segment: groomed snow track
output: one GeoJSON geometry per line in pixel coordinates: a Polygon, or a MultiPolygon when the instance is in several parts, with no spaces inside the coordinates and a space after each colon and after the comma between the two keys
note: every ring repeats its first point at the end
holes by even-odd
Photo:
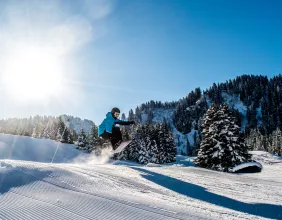
{"type": "MultiPolygon", "coordinates": [[[[207,219],[200,216],[188,215],[168,210],[143,202],[142,199],[138,203],[130,200],[125,196],[120,193],[113,190],[111,184],[122,184],[122,178],[117,179],[97,170],[87,173],[81,168],[72,165],[32,163],[21,161],[3,161],[1,169],[7,172],[0,172],[0,197],[0,219],[77,219],[105,219],[109,220],[114,219],[150,219],[154,220],[163,219],[207,219]]],[[[127,180],[123,182],[134,191],[134,181],[131,182],[127,180]]],[[[146,186],[142,188],[142,184],[135,186],[145,190],[153,190],[146,186]]]]}

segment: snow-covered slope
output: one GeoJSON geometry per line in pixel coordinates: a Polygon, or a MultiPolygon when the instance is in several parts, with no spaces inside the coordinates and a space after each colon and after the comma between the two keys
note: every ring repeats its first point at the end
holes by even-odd
{"type": "Polygon", "coordinates": [[[54,158],[53,162],[67,162],[72,160],[83,153],[75,148],[75,145],[68,144],[64,144],[48,139],[38,139],[30,137],[12,135],[4,134],[0,134],[0,159],[25,160],[37,162],[51,162],[51,161],[58,146],[58,149],[54,158]]]}
{"type": "Polygon", "coordinates": [[[81,131],[82,128],[87,135],[91,130],[94,125],[94,122],[90,120],[85,119],[83,120],[77,117],[69,116],[65,115],[61,115],[62,119],[68,128],[74,130],[78,135],[81,131]]]}
{"type": "MultiPolygon", "coordinates": [[[[108,219],[210,219],[282,219],[282,197],[281,186],[282,182],[281,175],[282,168],[280,164],[264,165],[263,173],[241,175],[216,172],[194,167],[192,163],[193,158],[178,156],[178,163],[156,166],[143,166],[131,162],[111,161],[103,165],[92,155],[86,154],[79,152],[74,160],[80,163],[41,163],[29,161],[10,160],[11,156],[6,159],[0,161],[0,219],[108,219]]],[[[7,147],[14,143],[18,136],[7,136],[1,139],[2,146],[7,147]]],[[[38,140],[30,138],[29,144],[30,148],[35,147],[43,148],[47,140],[38,140]]],[[[21,148],[18,141],[18,147],[13,150],[11,154],[25,155],[25,148],[21,148]]],[[[47,158],[41,157],[45,162],[47,158]]]]}
{"type": "Polygon", "coordinates": [[[282,157],[275,155],[272,154],[264,151],[250,151],[250,152],[252,155],[254,160],[258,161],[262,163],[269,164],[281,163],[282,166],[282,157]]]}
{"type": "Polygon", "coordinates": [[[224,92],[222,92],[223,103],[226,103],[229,107],[231,109],[235,109],[239,111],[243,117],[243,119],[241,123],[241,131],[245,130],[246,125],[248,124],[247,115],[247,108],[240,99],[240,96],[238,95],[229,95],[228,93],[224,92]]]}

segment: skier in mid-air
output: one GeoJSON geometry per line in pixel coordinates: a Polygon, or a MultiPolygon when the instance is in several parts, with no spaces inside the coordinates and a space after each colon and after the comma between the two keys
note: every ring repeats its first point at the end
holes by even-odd
{"type": "Polygon", "coordinates": [[[133,121],[129,121],[119,120],[118,118],[120,114],[120,110],[117,108],[113,108],[111,111],[106,114],[106,117],[98,127],[98,136],[104,139],[105,140],[110,140],[113,150],[116,150],[123,140],[122,139],[122,135],[119,127],[116,126],[117,124],[122,125],[131,125],[136,123],[133,121]]]}

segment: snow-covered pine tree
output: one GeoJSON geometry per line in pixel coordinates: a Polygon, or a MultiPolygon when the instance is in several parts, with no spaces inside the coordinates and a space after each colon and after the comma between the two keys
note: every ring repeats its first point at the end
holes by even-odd
{"type": "Polygon", "coordinates": [[[176,152],[176,148],[174,143],[173,138],[168,128],[165,123],[161,125],[159,124],[151,125],[147,124],[143,125],[138,124],[135,128],[133,135],[133,139],[132,143],[128,147],[128,152],[123,158],[136,161],[143,164],[150,163],[164,163],[171,162],[175,161],[176,152]]]}
{"type": "Polygon", "coordinates": [[[69,131],[64,122],[63,122],[61,117],[60,118],[59,116],[58,127],[57,133],[56,140],[61,142],[64,143],[68,143],[72,144],[73,143],[73,139],[69,131]]]}
{"type": "Polygon", "coordinates": [[[130,120],[134,120],[135,116],[134,117],[134,113],[132,109],[129,111],[128,120],[132,121],[130,120]]]}
{"type": "Polygon", "coordinates": [[[151,140],[148,145],[149,151],[149,161],[152,163],[158,163],[156,164],[160,163],[159,156],[159,151],[158,146],[156,142],[156,140],[151,140]]]}
{"type": "Polygon", "coordinates": [[[167,159],[168,155],[167,156],[166,145],[166,136],[165,131],[161,123],[158,127],[157,132],[158,132],[157,136],[158,152],[158,159],[159,163],[165,163],[167,159]]]}
{"type": "Polygon", "coordinates": [[[227,172],[231,168],[250,159],[250,155],[248,153],[248,147],[244,144],[243,139],[240,133],[240,129],[236,122],[236,118],[232,114],[225,103],[218,108],[213,103],[208,110],[205,116],[204,121],[204,128],[202,133],[202,137],[203,137],[195,164],[201,167],[227,172]]]}
{"type": "Polygon", "coordinates": [[[148,153],[148,156],[149,162],[154,163],[160,163],[159,158],[160,142],[159,140],[160,126],[156,124],[157,125],[152,125],[148,126],[149,128],[149,132],[147,133],[146,142],[147,149],[148,153]]]}
{"type": "Polygon", "coordinates": [[[139,162],[139,157],[141,153],[141,156],[140,158],[143,162],[143,159],[142,159],[145,154],[145,149],[144,151],[145,145],[144,137],[145,139],[146,135],[145,137],[145,131],[144,126],[140,125],[142,124],[136,124],[138,125],[134,126],[132,136],[132,142],[128,145],[124,151],[125,152],[120,159],[130,160],[134,161],[139,162]]]}
{"type": "Polygon", "coordinates": [[[86,135],[83,129],[81,129],[81,131],[78,137],[77,143],[78,147],[76,148],[84,150],[87,148],[87,144],[88,144],[86,139],[87,139],[86,135]]]}
{"type": "Polygon", "coordinates": [[[139,151],[138,158],[137,157],[137,162],[143,164],[147,164],[149,161],[149,157],[148,152],[146,148],[146,146],[145,139],[141,139],[140,138],[139,143],[141,147],[139,151]]]}
{"type": "Polygon", "coordinates": [[[249,134],[246,138],[245,141],[246,143],[252,150],[267,151],[268,147],[268,143],[269,141],[267,136],[266,135],[262,135],[259,129],[253,129],[251,130],[250,130],[249,134]]]}
{"type": "Polygon", "coordinates": [[[276,130],[272,132],[271,137],[271,146],[269,148],[269,152],[270,152],[277,155],[281,156],[282,154],[282,133],[280,129],[278,127],[276,130]]]}
{"type": "Polygon", "coordinates": [[[65,125],[61,119],[59,118],[58,126],[57,137],[56,135],[56,140],[61,142],[64,143],[67,141],[63,139],[63,134],[65,131],[65,127],[66,129],[65,125]]]}
{"type": "Polygon", "coordinates": [[[132,141],[128,147],[128,157],[126,159],[135,161],[137,162],[138,160],[139,152],[142,147],[142,146],[144,143],[142,141],[143,134],[142,125],[140,124],[138,124],[133,128],[132,141]]]}
{"type": "Polygon", "coordinates": [[[37,138],[41,138],[41,136],[42,126],[40,122],[36,123],[36,124],[33,130],[32,137],[37,138]]]}
{"type": "Polygon", "coordinates": [[[53,140],[57,140],[57,134],[59,126],[58,124],[58,120],[56,118],[52,118],[50,129],[50,138],[53,140]]]}
{"type": "Polygon", "coordinates": [[[138,160],[137,160],[139,163],[146,164],[150,162],[149,151],[150,150],[149,146],[151,146],[151,140],[149,135],[152,131],[151,127],[147,124],[146,124],[142,126],[141,126],[139,139],[138,142],[139,145],[138,160]]]}
{"type": "MultiPolygon", "coordinates": [[[[132,148],[131,149],[132,145],[130,143],[122,152],[115,154],[113,158],[115,159],[122,160],[129,160],[132,148]]],[[[132,138],[130,137],[129,130],[127,127],[121,127],[121,131],[123,139],[123,141],[131,140],[132,138]]]]}
{"type": "Polygon", "coordinates": [[[18,123],[15,129],[15,134],[18,135],[22,135],[24,130],[24,126],[25,122],[24,119],[18,119],[18,121],[17,119],[18,123]]]}
{"type": "Polygon", "coordinates": [[[195,161],[195,164],[201,167],[207,168],[211,168],[213,165],[218,163],[211,155],[211,153],[215,153],[216,149],[214,149],[218,142],[218,138],[217,131],[214,127],[215,127],[214,123],[216,120],[216,112],[218,109],[216,105],[212,104],[206,113],[204,117],[203,123],[202,128],[203,126],[202,135],[202,140],[198,154],[198,155],[195,161]]]}
{"type": "Polygon", "coordinates": [[[33,128],[33,118],[31,117],[29,117],[26,122],[26,127],[25,125],[24,134],[22,135],[28,136],[32,136],[33,128]]]}
{"type": "MultiPolygon", "coordinates": [[[[151,138],[149,134],[146,131],[144,135],[140,141],[141,148],[139,151],[138,162],[142,164],[146,164],[151,162],[156,163],[158,162],[158,151],[157,147],[156,140],[151,138]]],[[[148,126],[148,128],[146,128],[151,130],[149,131],[153,132],[153,129],[150,129],[151,126],[148,126]]],[[[146,125],[145,127],[147,127],[146,125]]]]}
{"type": "Polygon", "coordinates": [[[98,127],[94,124],[90,131],[90,133],[88,137],[88,149],[91,153],[92,149],[93,149],[95,148],[93,147],[101,144],[101,138],[98,137],[98,127]]]}
{"type": "Polygon", "coordinates": [[[176,160],[176,152],[177,152],[175,143],[173,137],[173,136],[169,128],[169,125],[168,125],[165,120],[160,126],[160,131],[161,129],[162,134],[160,137],[160,138],[159,142],[162,143],[163,147],[163,153],[160,148],[159,152],[160,154],[164,154],[165,159],[162,161],[159,162],[164,163],[168,163],[175,162],[176,160]]]}
{"type": "Polygon", "coordinates": [[[224,104],[220,106],[222,113],[221,118],[225,121],[225,125],[219,136],[220,141],[222,136],[224,140],[226,135],[227,143],[227,147],[225,153],[225,154],[222,159],[222,166],[226,168],[225,172],[226,170],[227,172],[227,168],[231,168],[242,163],[249,161],[251,157],[248,152],[249,148],[244,142],[243,136],[240,132],[240,127],[238,126],[236,116],[229,109],[227,104],[224,104]]]}
{"type": "Polygon", "coordinates": [[[52,131],[52,118],[49,118],[49,119],[44,129],[43,136],[44,138],[51,139],[52,131]]]}

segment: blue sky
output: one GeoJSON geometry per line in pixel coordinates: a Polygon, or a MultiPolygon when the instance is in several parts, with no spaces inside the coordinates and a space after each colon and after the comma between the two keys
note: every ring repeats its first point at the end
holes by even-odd
{"type": "MultiPolygon", "coordinates": [[[[25,99],[10,98],[9,92],[4,91],[0,96],[0,100],[5,106],[0,112],[0,117],[21,117],[38,114],[57,115],[65,113],[71,115],[89,119],[99,124],[109,109],[116,106],[127,114],[129,110],[144,102],[152,100],[169,101],[178,100],[197,87],[205,90],[214,83],[223,82],[243,74],[267,75],[271,77],[281,72],[282,62],[282,3],[278,1],[264,1],[198,0],[139,0],[101,1],[80,0],[76,1],[24,1],[1,1],[0,37],[4,39],[0,45],[11,55],[7,63],[6,52],[1,52],[0,63],[16,65],[18,61],[14,58],[18,51],[29,51],[20,48],[38,47],[30,57],[43,57],[40,53],[52,54],[49,63],[37,59],[33,62],[42,64],[35,70],[39,70],[43,66],[54,66],[50,71],[56,70],[57,75],[45,83],[53,84],[50,81],[60,78],[60,88],[53,87],[49,90],[40,91],[43,86],[34,87],[39,96],[33,97],[30,90],[25,99]],[[22,42],[18,47],[14,47],[14,42],[22,42]],[[49,48],[55,48],[50,52],[49,48]]],[[[0,75],[7,75],[12,69],[8,66],[0,75]]],[[[29,70],[34,68],[23,66],[21,74],[25,74],[25,68],[29,70]]],[[[33,88],[27,81],[27,88],[33,88]]],[[[8,87],[12,85],[1,81],[8,87]]],[[[13,68],[14,72],[20,70],[13,68]]],[[[22,92],[14,96],[18,97],[22,92]]]]}

